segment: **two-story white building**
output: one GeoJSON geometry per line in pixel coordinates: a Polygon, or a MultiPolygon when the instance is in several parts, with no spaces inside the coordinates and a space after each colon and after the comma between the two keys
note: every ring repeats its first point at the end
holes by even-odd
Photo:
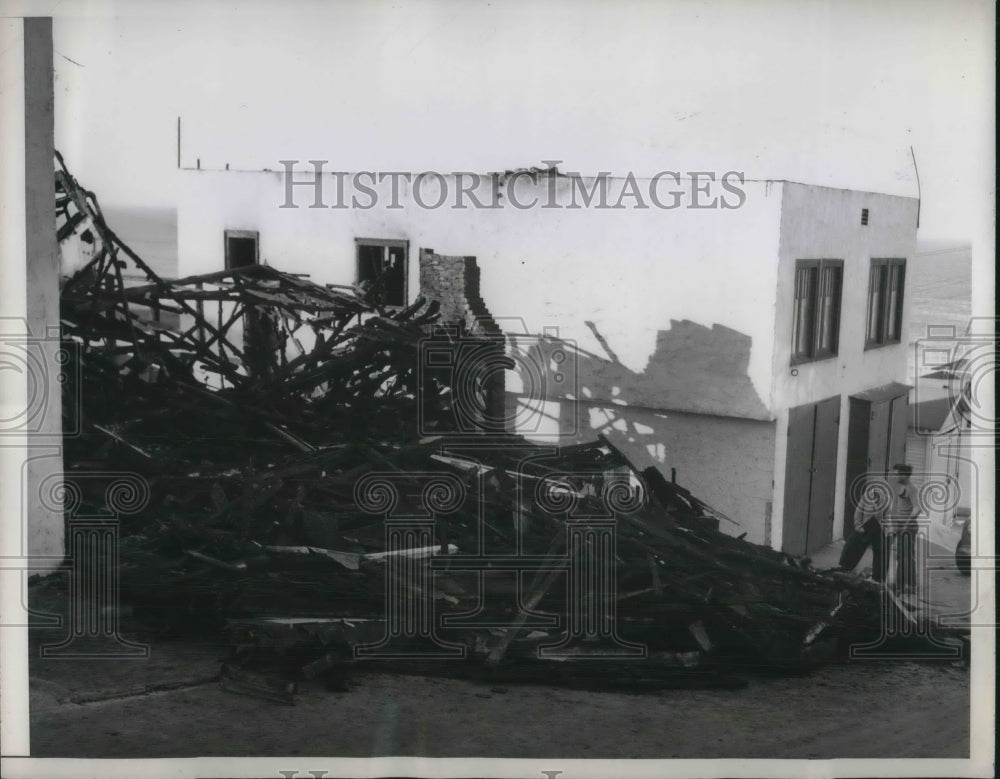
{"type": "Polygon", "coordinates": [[[183,169],[178,214],[178,244],[181,276],[258,262],[309,275],[316,282],[345,284],[380,277],[386,303],[403,305],[422,293],[442,299],[448,317],[491,317],[507,335],[519,369],[507,380],[511,425],[524,434],[569,443],[604,433],[641,467],[653,464],[737,522],[727,530],[796,554],[809,553],[842,536],[851,508],[851,484],[865,471],[883,471],[903,458],[907,424],[905,267],[916,245],[918,202],[915,198],[806,185],[789,181],[743,181],[735,174],[679,174],[650,179],[569,176],[552,170],[515,171],[474,179],[465,174],[414,176],[315,172],[307,161],[276,171],[183,169]]]}

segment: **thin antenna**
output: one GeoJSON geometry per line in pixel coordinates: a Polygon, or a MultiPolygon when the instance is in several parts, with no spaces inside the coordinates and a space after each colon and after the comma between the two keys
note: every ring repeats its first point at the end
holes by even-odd
{"type": "Polygon", "coordinates": [[[179,115],[177,118],[177,168],[180,169],[181,165],[181,118],[179,115]]]}
{"type": "Polygon", "coordinates": [[[910,146],[911,156],[915,172],[918,191],[917,229],[920,225],[921,190],[920,185],[919,172],[917,166],[913,145],[910,146]]]}

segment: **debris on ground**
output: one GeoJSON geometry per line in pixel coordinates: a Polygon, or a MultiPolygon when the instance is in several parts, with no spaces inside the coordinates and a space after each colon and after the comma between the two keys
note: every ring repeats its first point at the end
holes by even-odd
{"type": "MultiPolygon", "coordinates": [[[[227,690],[293,703],[299,681],[319,678],[331,689],[345,689],[352,667],[465,676],[491,684],[542,683],[640,691],[688,686],[740,686],[747,667],[798,673],[843,655],[852,643],[879,640],[887,601],[875,584],[844,574],[813,570],[805,560],[720,532],[720,514],[654,469],[641,472],[607,439],[565,447],[544,446],[488,428],[473,436],[456,420],[457,407],[489,409],[487,372],[439,370],[421,363],[429,343],[492,366],[508,364],[502,340],[441,322],[437,303],[419,297],[404,309],[381,306],[377,286],[318,286],[306,278],[261,264],[173,280],[162,279],[106,225],[95,195],[81,188],[58,157],[56,174],[59,240],[85,240],[90,259],[64,281],[61,297],[62,335],[71,364],[64,390],[65,429],[79,432],[64,443],[66,479],[79,479],[80,500],[96,512],[104,509],[109,480],[121,472],[140,475],[149,488],[142,509],[120,518],[120,594],[149,628],[173,633],[217,631],[233,649],[221,677],[227,690]]],[[[912,645],[927,641],[928,631],[915,630],[912,645]]]]}

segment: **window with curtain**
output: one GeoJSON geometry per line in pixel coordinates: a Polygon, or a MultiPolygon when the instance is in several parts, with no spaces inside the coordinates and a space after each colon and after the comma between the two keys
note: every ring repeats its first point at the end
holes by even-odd
{"type": "Polygon", "coordinates": [[[843,260],[800,260],[796,262],[793,314],[792,362],[797,363],[828,358],[836,355],[838,350],[843,268],[843,260]]]}
{"type": "Polygon", "coordinates": [[[866,336],[866,348],[870,348],[901,343],[901,338],[905,277],[905,259],[872,259],[871,264],[869,284],[866,336]]]}

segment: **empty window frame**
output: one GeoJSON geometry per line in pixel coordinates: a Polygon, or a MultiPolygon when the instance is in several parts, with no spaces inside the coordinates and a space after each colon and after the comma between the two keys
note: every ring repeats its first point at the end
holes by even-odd
{"type": "Polygon", "coordinates": [[[843,273],[843,260],[798,260],[796,264],[793,316],[792,359],[793,364],[834,357],[838,351],[843,273]]]}
{"type": "Polygon", "coordinates": [[[906,259],[872,259],[871,264],[869,284],[865,348],[871,348],[900,343],[901,339],[906,259]]]}
{"type": "Polygon", "coordinates": [[[224,234],[225,269],[235,269],[259,264],[259,235],[258,231],[236,230],[226,230],[224,234]]]}
{"type": "Polygon", "coordinates": [[[356,242],[357,250],[357,281],[373,288],[377,299],[383,306],[400,307],[406,306],[407,289],[408,241],[400,240],[358,238],[356,242]]]}

